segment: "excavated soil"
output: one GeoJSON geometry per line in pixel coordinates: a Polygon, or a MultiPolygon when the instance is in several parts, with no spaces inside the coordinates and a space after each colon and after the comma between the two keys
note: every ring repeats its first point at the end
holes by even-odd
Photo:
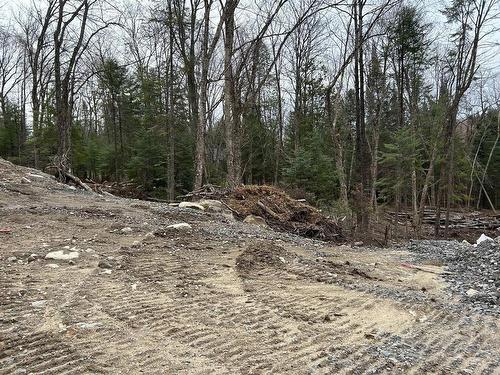
{"type": "Polygon", "coordinates": [[[500,374],[499,314],[476,311],[458,295],[453,294],[443,278],[444,265],[422,265],[421,269],[402,267],[403,263],[416,262],[415,257],[403,249],[381,249],[335,246],[231,220],[224,216],[154,203],[106,197],[73,190],[36,171],[14,166],[0,159],[0,374],[138,374],[363,374],[367,373],[444,374],[500,374]],[[55,250],[78,252],[79,258],[71,260],[47,260],[44,255],[55,250]],[[185,221],[193,227],[182,231],[167,231],[165,226],[185,221]],[[162,238],[153,234],[162,229],[162,238]]]}

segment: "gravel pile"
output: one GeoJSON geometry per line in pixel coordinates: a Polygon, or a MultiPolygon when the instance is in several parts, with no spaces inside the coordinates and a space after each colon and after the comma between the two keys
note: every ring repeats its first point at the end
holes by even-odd
{"type": "Polygon", "coordinates": [[[429,261],[441,263],[446,267],[447,272],[443,275],[447,282],[451,291],[460,295],[464,301],[471,302],[476,310],[500,313],[500,245],[497,241],[485,241],[475,246],[465,243],[461,243],[454,241],[411,241],[405,248],[414,254],[415,261],[429,261]]]}

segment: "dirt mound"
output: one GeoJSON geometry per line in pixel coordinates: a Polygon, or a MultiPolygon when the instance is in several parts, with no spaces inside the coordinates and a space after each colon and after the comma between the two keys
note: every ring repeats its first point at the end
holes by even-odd
{"type": "Polygon", "coordinates": [[[268,225],[274,229],[294,233],[305,237],[316,238],[331,241],[342,241],[343,237],[341,228],[336,222],[322,214],[320,211],[311,206],[293,199],[283,191],[274,187],[268,186],[257,186],[251,185],[239,187],[232,191],[225,194],[222,199],[233,211],[239,219],[243,219],[249,215],[255,215],[263,217],[266,221],[268,225]]]}
{"type": "Polygon", "coordinates": [[[236,259],[236,269],[241,273],[247,273],[255,270],[259,270],[267,267],[276,268],[283,268],[289,255],[287,251],[281,247],[267,243],[259,243],[248,246],[236,259]]]}

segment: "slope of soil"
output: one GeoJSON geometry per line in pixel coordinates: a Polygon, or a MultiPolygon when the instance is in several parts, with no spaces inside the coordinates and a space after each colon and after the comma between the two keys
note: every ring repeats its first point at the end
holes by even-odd
{"type": "Polygon", "coordinates": [[[374,373],[445,374],[500,374],[499,314],[493,310],[478,310],[445,282],[443,272],[446,264],[421,264],[414,254],[404,249],[384,249],[333,247],[321,242],[234,221],[220,215],[172,207],[156,203],[106,197],[73,190],[36,171],[14,166],[0,160],[0,374],[87,374],[155,373],[168,374],[353,374],[374,373]],[[62,261],[45,259],[45,254],[57,250],[79,253],[78,259],[62,261]],[[182,231],[166,230],[167,225],[186,221],[193,228],[182,231]],[[410,262],[419,265],[421,269],[400,266],[410,262]],[[152,234],[162,231],[162,238],[152,234]]]}

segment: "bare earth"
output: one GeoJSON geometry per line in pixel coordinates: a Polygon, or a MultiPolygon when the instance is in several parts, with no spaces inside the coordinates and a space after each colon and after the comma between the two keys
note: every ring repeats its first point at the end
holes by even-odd
{"type": "Polygon", "coordinates": [[[402,250],[358,248],[334,246],[233,221],[219,214],[170,207],[161,204],[107,197],[71,190],[37,171],[15,166],[0,159],[0,374],[97,374],[352,374],[375,373],[442,374],[500,374],[500,318],[493,314],[477,314],[448,292],[441,276],[443,264],[420,264],[422,270],[400,266],[411,256],[402,250]],[[80,258],[70,261],[44,259],[46,254],[55,250],[78,251],[80,258]],[[166,226],[185,221],[193,226],[187,230],[166,230],[166,226]]]}

